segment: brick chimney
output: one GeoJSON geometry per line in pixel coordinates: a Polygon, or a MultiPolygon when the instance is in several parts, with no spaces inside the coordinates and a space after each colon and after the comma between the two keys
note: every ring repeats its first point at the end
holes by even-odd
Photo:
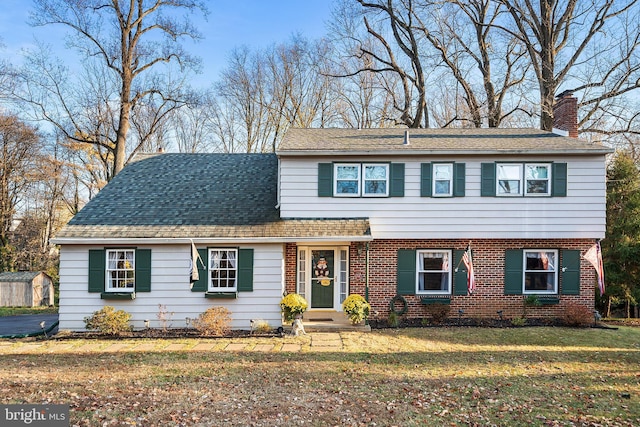
{"type": "Polygon", "coordinates": [[[571,91],[566,91],[556,96],[556,101],[554,105],[554,128],[568,132],[568,136],[574,138],[578,138],[577,99],[571,91]]]}

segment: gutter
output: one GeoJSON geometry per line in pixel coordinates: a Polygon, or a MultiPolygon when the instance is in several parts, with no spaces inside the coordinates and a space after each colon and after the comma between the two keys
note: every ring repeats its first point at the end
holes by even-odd
{"type": "Polygon", "coordinates": [[[56,245],[86,245],[95,244],[106,245],[159,244],[192,244],[190,242],[204,244],[219,242],[224,243],[228,242],[243,243],[285,243],[308,242],[332,242],[341,241],[368,242],[373,240],[373,236],[369,235],[367,236],[343,236],[309,237],[302,236],[292,237],[230,237],[218,238],[214,237],[198,238],[148,238],[140,237],[136,238],[90,237],[65,237],[52,239],[50,242],[56,245]]]}

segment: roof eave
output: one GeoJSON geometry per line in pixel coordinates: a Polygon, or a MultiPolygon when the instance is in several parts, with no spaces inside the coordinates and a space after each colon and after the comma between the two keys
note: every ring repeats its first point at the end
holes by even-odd
{"type": "Polygon", "coordinates": [[[97,237],[63,237],[52,239],[52,243],[58,245],[132,245],[173,244],[190,244],[193,240],[194,244],[227,243],[241,244],[244,243],[292,243],[300,241],[319,242],[352,241],[350,242],[366,242],[374,240],[372,235],[335,236],[293,236],[281,237],[277,236],[273,237],[227,237],[185,238],[147,238],[143,237],[129,238],[97,237]]]}
{"type": "Polygon", "coordinates": [[[613,153],[613,149],[605,147],[600,148],[588,149],[577,149],[569,150],[565,149],[549,150],[516,149],[494,150],[411,150],[407,149],[389,150],[297,150],[277,151],[278,157],[332,156],[362,156],[366,155],[397,156],[434,155],[465,155],[470,156],[493,155],[511,155],[515,154],[538,155],[603,155],[613,153]]]}

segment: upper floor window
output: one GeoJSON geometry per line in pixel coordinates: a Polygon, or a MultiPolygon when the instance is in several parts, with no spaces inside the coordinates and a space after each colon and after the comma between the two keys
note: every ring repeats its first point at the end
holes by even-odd
{"type": "Polygon", "coordinates": [[[416,252],[417,256],[417,294],[451,294],[451,251],[443,250],[420,250],[416,252]]]}
{"type": "Polygon", "coordinates": [[[335,164],[335,187],[334,191],[336,195],[359,195],[360,191],[360,165],[352,164],[335,164]]]}
{"type": "Polygon", "coordinates": [[[334,174],[335,178],[334,187],[334,194],[337,196],[350,196],[355,197],[362,196],[367,197],[388,196],[389,192],[389,164],[334,164],[334,174]]]}
{"type": "Polygon", "coordinates": [[[502,164],[498,163],[496,166],[496,194],[500,196],[519,196],[523,195],[530,196],[547,196],[551,195],[551,164],[522,164],[510,163],[502,164]]]}
{"type": "Polygon", "coordinates": [[[134,292],[135,288],[135,249],[110,249],[106,251],[107,255],[107,262],[106,271],[107,283],[105,291],[110,292],[134,292]]]}
{"type": "Polygon", "coordinates": [[[209,291],[236,291],[237,287],[237,275],[238,271],[237,254],[237,249],[209,249],[209,283],[209,291]]]}
{"type": "Polygon", "coordinates": [[[550,182],[550,164],[525,164],[525,194],[530,195],[549,195],[551,187],[550,182]]]}
{"type": "Polygon", "coordinates": [[[435,197],[452,196],[453,192],[453,164],[449,163],[447,164],[441,164],[435,163],[433,166],[433,196],[435,197]]]}

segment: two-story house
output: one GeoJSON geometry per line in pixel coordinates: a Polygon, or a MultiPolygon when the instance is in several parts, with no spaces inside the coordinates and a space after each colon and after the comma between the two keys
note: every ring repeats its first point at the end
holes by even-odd
{"type": "Polygon", "coordinates": [[[311,310],[341,311],[341,302],[353,292],[367,297],[376,316],[386,319],[391,309],[410,318],[425,317],[425,307],[437,302],[447,304],[465,317],[495,317],[499,310],[505,318],[521,316],[524,296],[538,295],[547,303],[535,310],[538,317],[559,317],[570,303],[594,307],[595,271],[581,256],[605,233],[605,156],[612,151],[600,145],[539,130],[519,129],[291,129],[275,154],[158,154],[142,156],[113,179],[55,238],[60,247],[60,329],[83,330],[83,318],[107,304],[131,312],[133,325],[141,329],[147,319],[153,325],[161,304],[173,315],[172,325],[180,328],[211,306],[222,305],[231,310],[234,328],[248,329],[250,320],[260,318],[277,327],[281,321],[279,302],[284,293],[298,292],[308,300],[311,310]],[[476,288],[469,294],[463,253],[471,248],[476,288]],[[191,282],[193,259],[198,267],[198,280],[191,282]]]}

